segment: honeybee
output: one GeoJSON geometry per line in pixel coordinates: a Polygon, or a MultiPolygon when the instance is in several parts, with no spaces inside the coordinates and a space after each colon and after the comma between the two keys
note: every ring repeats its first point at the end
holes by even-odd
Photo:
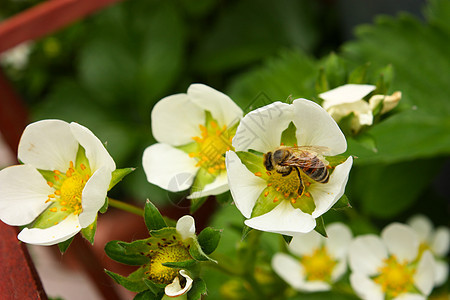
{"type": "Polygon", "coordinates": [[[326,163],[321,158],[321,154],[327,151],[328,147],[312,146],[297,146],[293,147],[281,146],[272,152],[265,153],[263,162],[267,171],[271,171],[274,170],[284,176],[288,176],[294,169],[296,172],[300,182],[298,192],[300,196],[303,194],[304,188],[301,172],[302,172],[314,181],[321,183],[327,183],[330,175],[326,163]]]}

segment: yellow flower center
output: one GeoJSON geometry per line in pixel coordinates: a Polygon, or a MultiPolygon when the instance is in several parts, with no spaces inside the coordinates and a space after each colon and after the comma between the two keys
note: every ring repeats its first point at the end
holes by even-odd
{"type": "Polygon", "coordinates": [[[171,262],[179,262],[188,260],[192,258],[189,253],[186,247],[180,244],[176,244],[165,247],[162,247],[156,251],[151,258],[149,266],[148,265],[149,270],[145,273],[149,275],[149,279],[155,282],[162,284],[170,284],[178,275],[179,269],[167,267],[161,264],[171,262]]]}
{"type": "Polygon", "coordinates": [[[199,125],[201,136],[197,136],[192,138],[198,145],[198,151],[189,153],[189,156],[197,159],[197,163],[196,166],[203,168],[210,174],[216,175],[223,170],[225,170],[225,159],[223,154],[227,151],[234,148],[231,146],[232,134],[225,124],[221,129],[213,119],[205,125],[199,125]]]}
{"type": "Polygon", "coordinates": [[[49,194],[46,203],[51,201],[59,203],[57,206],[53,205],[49,210],[52,212],[57,212],[59,207],[59,211],[64,212],[68,214],[72,213],[78,216],[82,211],[82,192],[86,184],[90,177],[90,169],[83,164],[81,164],[76,168],[71,160],[70,166],[64,174],[58,170],[53,171],[54,175],[54,182],[48,182],[49,186],[54,188],[55,190],[54,194],[49,194]]]}
{"type": "Polygon", "coordinates": [[[394,255],[384,260],[383,266],[378,269],[380,274],[374,278],[374,281],[380,285],[381,285],[383,291],[390,297],[395,297],[401,294],[409,291],[414,289],[414,284],[413,277],[415,273],[415,268],[411,267],[407,262],[400,263],[397,259],[395,255],[394,255]]]}
{"type": "Polygon", "coordinates": [[[317,249],[310,255],[306,255],[301,258],[301,262],[303,266],[304,270],[305,277],[310,281],[314,281],[316,280],[330,282],[331,278],[332,272],[337,263],[328,253],[326,247],[322,247],[317,249]]]}
{"type": "Polygon", "coordinates": [[[267,174],[269,177],[267,181],[267,186],[270,187],[281,194],[285,199],[295,203],[295,201],[301,196],[297,193],[300,185],[300,181],[297,173],[294,169],[288,176],[284,176],[280,173],[275,171],[267,172],[267,174]]]}

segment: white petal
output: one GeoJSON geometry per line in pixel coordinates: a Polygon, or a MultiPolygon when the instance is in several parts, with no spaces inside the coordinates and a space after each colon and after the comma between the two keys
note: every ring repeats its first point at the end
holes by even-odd
{"type": "Polygon", "coordinates": [[[326,227],[326,230],[329,238],[325,239],[325,243],[328,253],[336,259],[341,260],[347,256],[348,247],[352,239],[352,233],[348,227],[341,223],[333,223],[326,227]]]}
{"type": "Polygon", "coordinates": [[[351,84],[348,84],[341,86],[323,93],[318,96],[324,100],[323,105],[324,108],[327,109],[331,106],[344,103],[349,103],[357,101],[363,98],[375,89],[375,85],[351,84]]]}
{"type": "Polygon", "coordinates": [[[296,134],[297,140],[297,144],[303,146],[321,146],[330,148],[324,155],[336,155],[345,152],[347,148],[346,138],[335,121],[321,106],[311,101],[304,99],[298,99],[293,102],[294,110],[293,121],[297,129],[296,134]]]}
{"type": "Polygon", "coordinates": [[[435,276],[434,284],[435,286],[439,286],[445,283],[448,277],[449,267],[448,263],[446,261],[436,260],[435,263],[434,278],[435,276]]]}
{"type": "MultiPolygon", "coordinates": [[[[223,193],[229,190],[228,184],[228,180],[226,172],[221,172],[215,179],[212,183],[208,184],[200,191],[196,191],[187,197],[188,199],[192,199],[209,196],[212,195],[218,195],[223,193]]],[[[195,190],[195,186],[193,186],[192,190],[195,190]]]]}
{"type": "Polygon", "coordinates": [[[176,225],[176,229],[180,235],[181,235],[183,240],[193,237],[195,234],[195,221],[193,217],[189,215],[185,215],[178,220],[176,225]]]}
{"type": "Polygon", "coordinates": [[[411,293],[405,293],[400,295],[399,296],[392,299],[393,300],[424,300],[427,298],[419,294],[411,293]]]}
{"type": "Polygon", "coordinates": [[[151,120],[152,132],[155,139],[160,142],[176,146],[184,145],[193,142],[192,137],[199,136],[201,133],[199,125],[205,125],[205,111],[200,107],[192,102],[187,94],[176,94],[164,98],[155,104],[151,113],[151,120]]]}
{"type": "Polygon", "coordinates": [[[347,269],[347,261],[346,257],[345,257],[341,259],[333,269],[332,271],[331,278],[332,282],[336,282],[337,281],[346,273],[347,269]]]}
{"type": "Polygon", "coordinates": [[[85,149],[86,157],[88,159],[91,170],[94,172],[103,166],[107,167],[112,171],[116,169],[116,166],[114,161],[100,140],[87,128],[79,124],[72,122],[70,124],[70,128],[73,135],[82,147],[85,149]]]}
{"type": "Polygon", "coordinates": [[[275,272],[286,282],[290,285],[297,290],[302,290],[302,286],[305,281],[303,269],[300,265],[300,262],[291,256],[284,253],[276,253],[272,259],[272,267],[275,272]]]}
{"type": "Polygon", "coordinates": [[[82,228],[86,228],[94,222],[98,212],[105,202],[112,175],[111,174],[112,171],[106,166],[97,170],[89,179],[84,188],[82,192],[82,207],[83,209],[79,216],[79,221],[82,228]]]}
{"type": "Polygon", "coordinates": [[[186,293],[191,289],[193,282],[193,281],[190,277],[186,272],[185,270],[180,270],[179,273],[185,278],[186,282],[184,289],[180,286],[179,279],[178,277],[175,277],[174,281],[170,284],[165,287],[165,294],[170,297],[177,297],[186,293]]]}
{"type": "Polygon", "coordinates": [[[421,242],[428,242],[431,236],[432,231],[433,229],[433,225],[429,219],[423,215],[415,215],[407,221],[407,224],[413,228],[413,229],[417,234],[421,242]]]}
{"type": "Polygon", "coordinates": [[[315,250],[320,248],[323,242],[323,237],[315,231],[313,231],[306,233],[302,234],[298,234],[294,236],[289,245],[288,248],[292,253],[298,256],[311,255],[315,250]]]}
{"type": "Polygon", "coordinates": [[[198,168],[196,166],[196,160],[192,158],[186,153],[167,144],[157,143],[145,149],[143,156],[143,167],[149,182],[159,186],[164,189],[174,192],[185,190],[191,186],[198,168]]]}
{"type": "Polygon", "coordinates": [[[380,286],[378,285],[364,274],[356,273],[352,273],[350,276],[350,282],[353,289],[357,294],[361,298],[365,300],[384,300],[384,294],[380,286]]]}
{"type": "Polygon", "coordinates": [[[292,236],[296,234],[309,232],[314,229],[316,225],[316,221],[311,215],[304,213],[299,209],[294,209],[288,201],[283,201],[279,205],[269,212],[263,215],[246,220],[245,223],[248,226],[258,230],[277,233],[292,236]]]}
{"type": "Polygon", "coordinates": [[[236,151],[246,151],[250,149],[262,152],[266,152],[271,151],[280,146],[282,132],[287,129],[292,120],[293,108],[290,104],[278,102],[273,103],[255,110],[247,114],[241,121],[237,129],[236,134],[232,141],[232,144],[236,151]]]}
{"type": "Polygon", "coordinates": [[[232,100],[226,95],[206,85],[202,84],[191,84],[188,89],[187,93],[191,101],[203,109],[209,111],[214,119],[216,119],[220,126],[227,125],[225,126],[230,127],[239,121],[243,117],[243,112],[241,108],[232,100]]]}
{"type": "Polygon", "coordinates": [[[331,286],[327,283],[323,281],[317,281],[306,281],[302,283],[301,290],[308,292],[314,292],[327,291],[331,290],[331,286]]]}
{"type": "Polygon", "coordinates": [[[432,238],[431,245],[430,245],[432,250],[437,256],[444,257],[448,253],[450,244],[450,232],[449,228],[445,227],[442,226],[437,228],[432,238]]]}
{"type": "Polygon", "coordinates": [[[49,245],[53,245],[67,240],[78,233],[82,229],[78,221],[78,217],[71,213],[67,218],[58,224],[54,226],[45,229],[33,228],[26,228],[21,231],[18,236],[18,239],[26,243],[37,245],[41,245],[45,246],[49,245]]]}
{"type": "Polygon", "coordinates": [[[373,121],[373,116],[372,111],[368,103],[364,100],[360,100],[355,102],[349,103],[345,103],[330,107],[327,111],[332,116],[334,120],[338,121],[342,118],[353,112],[358,120],[358,125],[372,125],[373,121]]]}
{"type": "Polygon", "coordinates": [[[310,186],[308,191],[310,192],[314,200],[316,207],[312,214],[313,217],[316,218],[320,216],[329,210],[340,198],[344,193],[346,184],[347,184],[349,173],[352,166],[353,159],[350,155],[345,162],[337,166],[333,172],[330,176],[328,183],[314,183],[310,186]]]}
{"type": "Polygon", "coordinates": [[[49,194],[54,194],[54,189],[50,188],[41,174],[33,167],[29,165],[19,165],[6,168],[0,171],[0,219],[7,224],[12,225],[26,225],[35,219],[50,203],[45,203],[49,194]]]}
{"type": "Polygon", "coordinates": [[[414,275],[415,286],[425,295],[429,295],[433,289],[434,283],[434,278],[435,262],[433,257],[430,251],[423,252],[423,254],[419,262],[418,266],[414,275]]]}
{"type": "Polygon", "coordinates": [[[372,235],[366,235],[355,238],[349,246],[349,265],[352,271],[368,276],[372,276],[378,273],[378,268],[383,265],[383,260],[387,258],[388,256],[387,250],[385,246],[378,236],[372,235]]]}
{"type": "Polygon", "coordinates": [[[244,164],[240,160],[236,153],[232,151],[226,151],[226,164],[229,187],[236,206],[246,218],[251,218],[251,213],[256,201],[264,189],[267,185],[266,181],[256,176],[246,168],[244,164]]]}
{"type": "Polygon", "coordinates": [[[24,131],[19,144],[18,153],[19,160],[27,164],[30,164],[39,169],[46,170],[59,170],[64,172],[70,167],[70,161],[75,162],[76,155],[78,148],[78,142],[72,134],[69,124],[63,121],[57,120],[43,120],[31,124],[26,127],[24,131]]]}
{"type": "Polygon", "coordinates": [[[390,253],[395,255],[399,261],[407,260],[408,261],[412,261],[417,257],[419,245],[419,241],[416,233],[408,226],[403,224],[397,223],[393,223],[389,225],[382,231],[381,236],[390,253]]]}

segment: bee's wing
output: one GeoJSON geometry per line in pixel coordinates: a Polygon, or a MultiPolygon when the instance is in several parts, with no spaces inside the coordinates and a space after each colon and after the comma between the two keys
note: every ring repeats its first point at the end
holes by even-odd
{"type": "Polygon", "coordinates": [[[323,154],[331,150],[329,149],[331,148],[324,146],[294,146],[290,148],[294,151],[309,151],[314,152],[318,154],[323,154]]]}
{"type": "Polygon", "coordinates": [[[308,155],[303,156],[299,155],[292,155],[292,156],[285,160],[281,165],[288,166],[299,167],[304,168],[302,167],[313,168],[318,168],[322,167],[322,163],[319,159],[314,160],[310,158],[312,157],[308,155]]]}

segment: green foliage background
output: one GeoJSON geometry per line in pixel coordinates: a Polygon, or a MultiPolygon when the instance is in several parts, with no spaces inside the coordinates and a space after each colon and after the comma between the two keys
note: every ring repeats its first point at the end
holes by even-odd
{"type": "MultiPolygon", "coordinates": [[[[331,89],[350,80],[348,73],[368,63],[367,82],[375,83],[380,73],[389,76],[388,68],[392,68],[394,75],[388,92],[402,91],[403,97],[399,107],[379,123],[357,137],[348,137],[349,153],[357,156],[346,191],[354,209],[328,213],[325,217],[326,223],[337,220],[343,221],[351,226],[355,234],[375,232],[394,220],[402,222],[415,213],[424,213],[436,224],[448,225],[450,146],[450,1],[430,0],[424,8],[424,21],[405,12],[394,17],[378,16],[373,24],[357,26],[355,39],[342,44],[337,36],[336,23],[340,16],[329,4],[313,1],[248,1],[130,0],[110,7],[34,44],[28,65],[21,71],[5,65],[5,70],[31,109],[32,120],[55,118],[82,123],[103,140],[119,167],[139,167],[113,191],[118,197],[133,199],[143,205],[146,197],[161,205],[169,201],[168,193],[147,182],[141,166],[141,159],[144,148],[156,141],[151,136],[150,115],[152,106],[161,98],[174,93],[183,93],[192,82],[201,82],[225,92],[247,112],[270,101],[295,99],[299,97],[317,100],[316,82],[322,69],[326,71],[331,89]]],[[[214,217],[212,226],[225,229],[218,251],[220,255],[233,255],[241,233],[234,230],[243,220],[235,207],[224,204],[214,217]]],[[[220,285],[224,280],[216,272],[208,271],[207,283],[210,299],[220,299],[220,285]]],[[[277,251],[280,241],[268,234],[262,244],[268,255],[277,251]]],[[[2,17],[15,13],[19,8],[11,4],[3,7],[2,17]]],[[[22,9],[36,1],[16,3],[22,9]]],[[[317,299],[321,297],[302,295],[302,299],[317,299]]]]}

